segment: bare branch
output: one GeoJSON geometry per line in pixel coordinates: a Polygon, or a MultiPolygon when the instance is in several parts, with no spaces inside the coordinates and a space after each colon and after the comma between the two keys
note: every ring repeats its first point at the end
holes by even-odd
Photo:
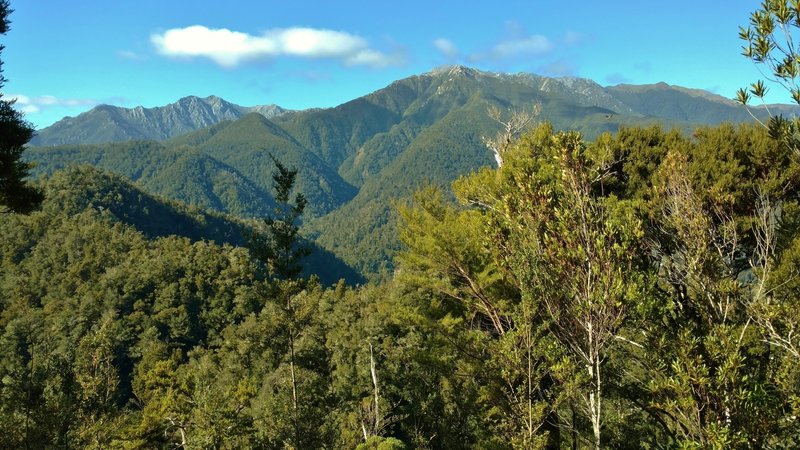
{"type": "Polygon", "coordinates": [[[489,107],[487,113],[490,118],[497,122],[502,126],[502,130],[493,138],[483,138],[484,143],[494,154],[498,167],[501,167],[503,163],[503,155],[513,142],[525,131],[534,124],[541,111],[541,105],[536,104],[531,111],[520,110],[522,111],[512,110],[509,119],[503,119],[503,114],[499,108],[493,105],[489,107]]]}

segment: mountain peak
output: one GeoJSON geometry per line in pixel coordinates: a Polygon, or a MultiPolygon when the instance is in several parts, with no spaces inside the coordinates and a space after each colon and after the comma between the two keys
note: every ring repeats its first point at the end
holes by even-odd
{"type": "Polygon", "coordinates": [[[572,76],[563,76],[557,78],[561,83],[565,85],[570,87],[583,86],[595,86],[601,89],[601,86],[593,80],[587,78],[572,76]]]}
{"type": "Polygon", "coordinates": [[[186,96],[179,99],[175,102],[167,105],[166,106],[179,104],[194,103],[195,103],[203,100],[199,97],[194,95],[188,95],[190,96],[186,96]]]}
{"type": "Polygon", "coordinates": [[[162,140],[178,135],[213,125],[225,120],[235,120],[251,112],[259,113],[265,117],[272,117],[280,115],[288,111],[276,105],[262,105],[250,107],[241,106],[228,102],[219,96],[213,95],[203,98],[190,94],[164,106],[149,108],[141,106],[129,108],[107,105],[100,105],[75,117],[66,117],[52,125],[39,131],[31,141],[31,145],[44,146],[71,144],[90,144],[125,141],[139,139],[162,140]]]}
{"type": "MultiPolygon", "coordinates": [[[[371,129],[387,132],[393,119],[414,114],[426,123],[454,108],[462,107],[471,101],[495,102],[507,98],[499,103],[523,102],[527,104],[551,102],[551,113],[563,116],[563,123],[569,124],[586,115],[591,116],[593,130],[612,130],[614,125],[608,119],[608,111],[633,118],[650,117],[681,122],[717,123],[719,114],[713,113],[700,117],[687,114],[714,105],[736,106],[731,101],[709,92],[666,84],[601,86],[591,79],[576,77],[548,77],[527,73],[511,74],[488,72],[458,64],[437,67],[426,73],[395,81],[385,88],[331,109],[328,114],[347,111],[349,123],[367,114],[371,129]],[[364,104],[379,105],[381,110],[365,112],[364,104]],[[690,104],[697,99],[709,102],[703,105],[690,104]]],[[[246,107],[230,103],[215,94],[204,97],[188,96],[162,107],[148,108],[126,108],[103,105],[73,118],[66,118],[43,130],[31,141],[31,145],[91,144],[139,139],[162,140],[227,120],[236,120],[254,111],[269,119],[290,112],[276,105],[246,107]]],[[[749,120],[749,116],[738,109],[723,113],[726,121],[749,120]]],[[[335,147],[350,148],[351,141],[343,139],[335,147]]],[[[330,150],[335,154],[340,155],[340,150],[330,150]]],[[[316,130],[309,135],[318,136],[316,130]]],[[[287,118],[277,122],[294,120],[287,118]]]]}
{"type": "Polygon", "coordinates": [[[483,72],[479,70],[462,65],[455,64],[457,65],[445,65],[437,67],[428,72],[427,75],[436,76],[463,76],[474,77],[480,75],[485,75],[489,72],[483,72]]]}
{"type": "Polygon", "coordinates": [[[215,108],[227,107],[242,108],[227,101],[216,95],[212,95],[202,99],[203,102],[215,108]]]}

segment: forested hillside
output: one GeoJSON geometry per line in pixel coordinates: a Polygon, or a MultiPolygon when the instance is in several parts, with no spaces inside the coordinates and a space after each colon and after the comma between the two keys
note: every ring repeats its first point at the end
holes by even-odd
{"type": "MultiPolygon", "coordinates": [[[[770,138],[762,127],[725,125],[698,129],[690,136],[656,127],[628,128],[590,140],[544,123],[498,149],[502,165],[459,178],[451,191],[432,185],[416,193],[412,202],[399,204],[401,252],[394,273],[383,283],[357,287],[321,283],[315,278],[284,279],[270,274],[268,264],[234,241],[242,226],[216,215],[150,197],[119,177],[82,166],[44,180],[45,205],[32,215],[0,214],[0,435],[0,447],[209,448],[713,448],[794,448],[800,445],[800,401],[798,235],[800,165],[791,144],[770,138]]],[[[468,118],[454,112],[447,121],[455,125],[468,118]]]]}
{"type": "MultiPolygon", "coordinates": [[[[28,84],[6,96],[5,61],[0,61],[0,449],[517,450],[790,450],[800,448],[800,45],[800,0],[765,0],[739,31],[742,55],[756,64],[768,81],[788,92],[792,105],[767,105],[769,87],[761,80],[737,91],[735,100],[667,83],[602,86],[590,79],[487,72],[456,65],[403,79],[335,107],[289,111],[275,105],[243,107],[216,97],[193,97],[155,108],[102,105],[36,132],[25,116],[42,119],[107,97],[121,78],[133,97],[167,89],[176,80],[190,90],[209,83],[223,92],[287,92],[301,102],[332,86],[351,93],[338,77],[346,71],[360,87],[376,72],[420,67],[419,61],[469,61],[492,68],[534,64],[562,73],[601,71],[609,81],[628,79],[610,71],[620,63],[637,72],[689,71],[697,85],[713,85],[730,65],[716,55],[717,19],[732,12],[703,4],[608,8],[587,3],[579,11],[556,4],[514,9],[513,23],[502,9],[474,4],[455,12],[447,5],[318,4],[314,9],[253,3],[219,14],[218,3],[144,9],[108,1],[100,13],[127,18],[105,22],[91,7],[79,10],[25,7],[18,22],[37,31],[8,45],[28,84]],[[507,36],[479,43],[500,17],[507,36]],[[546,25],[532,35],[524,27],[531,21],[546,25]],[[393,41],[398,29],[416,39],[393,41]],[[380,43],[364,23],[384,34],[380,43]]],[[[10,3],[0,0],[0,38],[9,31],[10,3]]]]}
{"type": "MultiPolygon", "coordinates": [[[[146,119],[147,127],[172,131],[105,136],[105,140],[126,142],[85,145],[98,139],[80,138],[77,129],[104,130],[116,129],[88,119],[106,109],[99,108],[80,116],[81,126],[75,129],[67,119],[41,131],[39,143],[72,142],[65,145],[29,148],[25,156],[36,163],[34,175],[47,174],[75,163],[88,163],[128,177],[144,190],[192,205],[242,217],[265,217],[274,207],[270,177],[274,158],[299,171],[294,191],[303,193],[308,201],[302,232],[367,277],[386,277],[394,268],[394,257],[399,248],[394,203],[410,197],[421,185],[435,184],[449,191],[449,184],[458,177],[492,164],[494,159],[484,143],[503,126],[487,114],[492,107],[504,112],[501,122],[514,112],[541,110],[540,120],[551,122],[556,130],[578,130],[590,141],[604,132],[615,132],[625,126],[659,124],[689,132],[699,124],[752,121],[748,112],[733,102],[707,92],[666,85],[603,87],[590,80],[577,78],[550,78],[527,74],[496,74],[454,65],[397,81],[384,88],[333,108],[258,115],[214,97],[204,99],[190,98],[143,115],[133,110],[114,110],[128,119],[116,121],[131,129],[130,120],[146,119]],[[193,130],[204,124],[211,126],[175,136],[174,123],[191,123],[180,130],[193,130]],[[164,141],[128,141],[145,137],[164,141]]],[[[792,112],[789,106],[772,106],[772,112],[792,112]]],[[[752,108],[756,117],[767,117],[763,108],[752,108]]]]}

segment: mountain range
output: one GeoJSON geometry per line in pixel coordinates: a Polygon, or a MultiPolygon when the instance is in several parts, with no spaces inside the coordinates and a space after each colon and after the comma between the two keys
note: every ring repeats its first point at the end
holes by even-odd
{"type": "Polygon", "coordinates": [[[139,139],[162,140],[181,134],[210,126],[225,120],[234,120],[254,111],[268,118],[284,114],[287,110],[275,105],[266,105],[246,107],[228,102],[217,96],[211,96],[204,98],[189,96],[163,107],[147,108],[140,106],[129,108],[107,105],[101,105],[75,117],[67,117],[39,131],[31,141],[31,145],[45,146],[80,143],[84,144],[114,142],[139,139]]]}
{"type": "MultiPolygon", "coordinates": [[[[422,184],[448,186],[455,178],[494,162],[483,141],[497,132],[501,126],[486,113],[490,106],[505,111],[533,110],[535,105],[542,107],[540,119],[550,121],[556,129],[580,130],[588,139],[627,126],[659,124],[688,131],[699,125],[752,121],[751,113],[763,119],[768,114],[762,109],[747,110],[730,100],[712,93],[665,84],[601,86],[590,80],[572,77],[552,78],[529,74],[501,74],[485,72],[457,65],[396,81],[381,89],[333,108],[291,111],[276,106],[244,108],[215,97],[188,97],[166,107],[147,109],[100,106],[77,117],[64,119],[40,131],[26,157],[37,162],[36,174],[48,174],[74,163],[87,163],[126,176],[147,191],[206,208],[245,217],[267,216],[274,206],[271,177],[273,157],[298,170],[297,189],[309,199],[304,233],[366,276],[392,270],[392,256],[398,247],[393,203],[411,194],[422,184]]],[[[773,113],[792,113],[790,105],[770,106],[773,113]]]]}

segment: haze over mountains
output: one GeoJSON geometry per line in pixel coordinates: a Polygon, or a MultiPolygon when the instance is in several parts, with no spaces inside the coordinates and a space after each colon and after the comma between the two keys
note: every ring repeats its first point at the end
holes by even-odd
{"type": "MultiPolygon", "coordinates": [[[[273,208],[271,173],[274,167],[271,156],[299,170],[296,188],[309,199],[306,233],[360,272],[371,275],[392,268],[391,255],[397,247],[392,201],[412,194],[421,184],[430,183],[447,187],[457,177],[494,162],[482,139],[496,134],[500,126],[486,115],[489,106],[506,110],[529,110],[541,104],[541,119],[551,122],[556,129],[576,129],[591,139],[606,131],[616,132],[621,126],[658,124],[688,130],[698,125],[752,121],[750,114],[738,104],[711,93],[663,84],[603,87],[591,80],[576,78],[551,78],[528,74],[494,74],[455,65],[397,81],[380,90],[333,108],[289,112],[277,106],[241,107],[215,97],[187,97],[164,107],[147,109],[100,106],[77,117],[64,119],[40,131],[26,157],[38,162],[37,174],[51,173],[74,163],[87,163],[126,176],[150,192],[195,205],[245,217],[265,216],[273,208]]],[[[788,106],[775,106],[773,112],[789,112],[788,106]]],[[[755,109],[754,114],[764,117],[766,112],[755,109]]]]}

